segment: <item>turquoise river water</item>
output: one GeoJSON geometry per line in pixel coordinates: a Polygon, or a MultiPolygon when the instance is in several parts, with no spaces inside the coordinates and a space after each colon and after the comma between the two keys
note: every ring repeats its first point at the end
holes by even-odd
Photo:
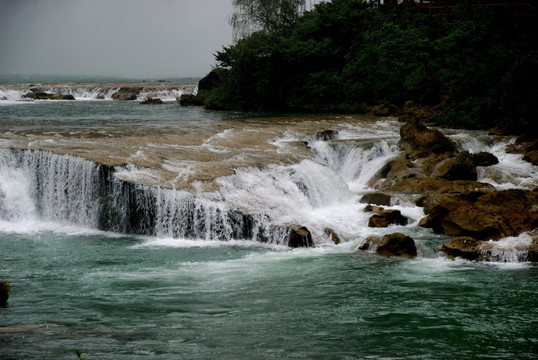
{"type": "MultiPolygon", "coordinates": [[[[101,85],[54,85],[66,89],[76,88],[76,101],[22,101],[25,84],[0,84],[0,173],[0,279],[12,285],[8,306],[0,309],[0,359],[76,359],[75,347],[88,359],[536,359],[538,355],[538,267],[506,255],[503,261],[485,263],[446,259],[436,249],[449,238],[415,226],[424,213],[404,198],[392,205],[411,219],[408,226],[394,226],[387,230],[369,229],[357,196],[369,190],[368,179],[397,151],[398,124],[393,118],[373,120],[363,116],[278,116],[210,112],[199,108],[180,108],[173,99],[181,90],[174,90],[163,106],[145,106],[136,101],[122,102],[93,98],[101,85]],[[104,228],[96,202],[100,182],[94,179],[99,169],[94,160],[116,167],[116,178],[135,184],[153,199],[151,217],[152,230],[145,234],[104,228]],[[420,255],[414,259],[388,258],[357,250],[367,236],[384,232],[408,233],[416,240],[420,255]],[[254,234],[284,223],[300,223],[312,231],[315,248],[289,249],[276,234],[260,243],[254,234]],[[255,215],[252,233],[240,235],[229,228],[235,224],[232,209],[255,215]],[[184,223],[175,213],[188,198],[192,210],[189,231],[173,226],[184,223]],[[337,128],[339,138],[331,145],[313,138],[312,133],[337,128]],[[328,225],[342,237],[341,245],[332,244],[322,233],[328,225]]],[[[537,186],[537,169],[502,151],[505,144],[478,132],[445,131],[463,148],[492,151],[501,161],[491,172],[480,172],[481,179],[501,188],[531,188],[537,186]]],[[[122,210],[130,201],[118,199],[113,205],[122,210]]]]}

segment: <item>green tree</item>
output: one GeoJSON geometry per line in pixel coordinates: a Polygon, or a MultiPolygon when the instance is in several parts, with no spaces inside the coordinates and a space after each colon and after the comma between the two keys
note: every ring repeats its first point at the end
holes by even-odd
{"type": "Polygon", "coordinates": [[[233,27],[234,37],[237,40],[248,36],[257,31],[262,31],[266,33],[273,31],[282,31],[291,28],[295,22],[305,10],[306,6],[306,0],[233,0],[233,5],[236,9],[230,19],[230,23],[233,27]]]}

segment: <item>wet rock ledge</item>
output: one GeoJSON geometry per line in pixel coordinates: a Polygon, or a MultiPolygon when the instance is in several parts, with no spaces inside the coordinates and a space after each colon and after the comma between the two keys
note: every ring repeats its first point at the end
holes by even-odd
{"type": "MultiPolygon", "coordinates": [[[[441,249],[449,258],[460,257],[472,260],[491,261],[499,259],[504,251],[515,251],[520,261],[538,261],[538,189],[530,190],[509,190],[499,191],[489,184],[477,182],[477,166],[491,166],[499,161],[491,154],[485,153],[471,154],[466,151],[458,151],[457,147],[439,131],[420,124],[406,123],[401,128],[399,145],[403,152],[390,161],[371,180],[370,185],[387,194],[408,194],[417,198],[416,205],[424,207],[425,217],[419,222],[419,226],[430,228],[436,233],[454,236],[452,240],[444,244],[441,249]],[[526,233],[530,240],[521,242],[515,248],[507,249],[499,241],[508,237],[516,237],[526,233]]],[[[384,210],[374,207],[369,210],[377,213],[372,216],[372,221],[376,222],[384,210]]],[[[366,248],[379,245],[379,239],[368,239],[366,248]]]]}

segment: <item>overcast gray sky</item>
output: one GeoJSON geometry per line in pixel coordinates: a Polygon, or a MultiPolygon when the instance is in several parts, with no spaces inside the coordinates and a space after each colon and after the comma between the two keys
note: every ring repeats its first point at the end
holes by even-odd
{"type": "Polygon", "coordinates": [[[230,0],[0,0],[0,74],[95,75],[137,77],[184,77],[205,75],[215,63],[213,53],[232,43],[232,29],[227,21],[233,10],[230,0]]]}

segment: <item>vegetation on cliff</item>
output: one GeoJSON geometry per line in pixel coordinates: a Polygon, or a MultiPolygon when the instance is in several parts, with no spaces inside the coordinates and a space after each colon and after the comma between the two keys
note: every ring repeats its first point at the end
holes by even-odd
{"type": "Polygon", "coordinates": [[[521,8],[482,8],[463,5],[444,15],[427,15],[411,5],[374,7],[361,0],[334,0],[318,4],[310,11],[301,12],[292,24],[259,30],[246,35],[215,55],[221,78],[219,85],[201,93],[206,107],[221,109],[334,111],[366,111],[372,106],[380,104],[393,105],[400,108],[410,101],[419,106],[430,108],[433,120],[439,124],[479,128],[502,126],[529,130],[528,126],[538,117],[538,20],[538,12],[521,8]]]}

